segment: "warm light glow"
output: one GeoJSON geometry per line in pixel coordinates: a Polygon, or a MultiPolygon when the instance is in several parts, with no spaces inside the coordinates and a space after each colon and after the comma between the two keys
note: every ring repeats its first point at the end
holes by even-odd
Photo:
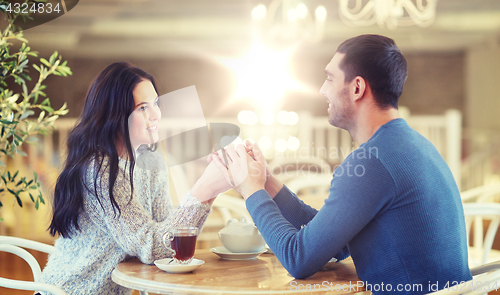
{"type": "Polygon", "coordinates": [[[228,67],[233,70],[237,77],[238,86],[233,99],[253,99],[258,107],[270,111],[273,103],[282,98],[286,90],[292,90],[301,89],[300,85],[290,77],[288,69],[288,62],[291,50],[283,51],[272,51],[264,47],[260,44],[256,43],[247,55],[241,59],[227,60],[221,61],[228,67]]]}
{"type": "Polygon", "coordinates": [[[300,19],[305,19],[307,16],[308,10],[306,6],[302,3],[299,3],[301,4],[298,4],[295,10],[296,10],[297,16],[300,19]]]}
{"type": "Polygon", "coordinates": [[[304,2],[297,0],[292,1],[288,0],[272,0],[267,7],[260,4],[252,10],[252,17],[254,21],[256,31],[262,40],[278,41],[297,42],[301,43],[302,41],[313,42],[320,42],[323,38],[325,25],[327,14],[326,8],[322,5],[318,6],[314,12],[309,9],[304,2]]]}
{"type": "Polygon", "coordinates": [[[297,20],[297,13],[295,9],[290,9],[287,14],[288,19],[289,21],[294,22],[297,20]]]}
{"type": "Polygon", "coordinates": [[[300,140],[296,137],[290,136],[287,142],[287,145],[289,149],[293,151],[298,149],[300,146],[300,140]]]}
{"type": "Polygon", "coordinates": [[[277,119],[278,123],[282,124],[283,125],[287,125],[288,123],[288,112],[283,110],[280,110],[277,115],[277,119]]]}
{"type": "Polygon", "coordinates": [[[299,119],[299,117],[297,113],[292,111],[293,112],[288,112],[287,117],[289,126],[290,125],[296,125],[298,123],[299,119]]]}
{"type": "Polygon", "coordinates": [[[327,15],[327,11],[325,7],[321,5],[316,8],[315,13],[316,19],[320,22],[325,22],[326,20],[327,15]]]}
{"type": "Polygon", "coordinates": [[[276,151],[281,152],[282,152],[286,151],[287,147],[287,141],[284,139],[277,139],[275,143],[275,147],[276,151]]]}
{"type": "Polygon", "coordinates": [[[255,7],[252,11],[252,18],[255,20],[259,21],[265,18],[267,10],[265,6],[266,5],[260,4],[259,5],[255,7]]]}
{"type": "Polygon", "coordinates": [[[250,125],[255,125],[258,121],[257,115],[252,111],[245,110],[238,112],[238,120],[241,124],[250,125]]]}
{"type": "Polygon", "coordinates": [[[263,150],[268,150],[271,146],[272,142],[270,138],[266,136],[264,136],[260,138],[258,142],[259,147],[263,150]]]}
{"type": "Polygon", "coordinates": [[[261,123],[265,125],[271,125],[273,123],[274,119],[272,114],[270,113],[265,113],[261,115],[261,123]]]}
{"type": "Polygon", "coordinates": [[[293,112],[288,112],[283,110],[277,113],[277,120],[280,124],[285,125],[295,125],[298,123],[299,119],[299,117],[297,113],[292,111],[293,112]]]}

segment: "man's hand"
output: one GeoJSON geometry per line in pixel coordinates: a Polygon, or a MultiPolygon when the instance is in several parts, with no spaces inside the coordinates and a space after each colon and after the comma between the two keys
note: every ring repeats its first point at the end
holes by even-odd
{"type": "Polygon", "coordinates": [[[241,194],[246,199],[255,192],[265,188],[266,178],[266,163],[264,158],[260,151],[253,150],[254,159],[249,155],[249,151],[241,144],[236,146],[230,145],[224,150],[222,155],[216,156],[212,153],[212,160],[224,175],[227,181],[231,183],[237,192],[241,194]]]}

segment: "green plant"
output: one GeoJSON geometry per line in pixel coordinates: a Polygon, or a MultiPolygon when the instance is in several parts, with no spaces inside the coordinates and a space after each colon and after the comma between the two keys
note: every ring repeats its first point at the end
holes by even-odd
{"type": "MultiPolygon", "coordinates": [[[[0,0],[0,8],[4,14],[7,26],[2,32],[0,44],[0,155],[6,155],[13,158],[17,154],[28,156],[22,149],[23,143],[34,144],[38,138],[34,135],[40,134],[45,135],[52,131],[54,122],[59,116],[67,114],[66,104],[56,111],[51,107],[49,99],[44,92],[47,86],[42,84],[49,75],[65,76],[73,74],[67,65],[67,61],[62,62],[62,58],[57,51],[52,54],[48,60],[44,58],[38,58],[38,52],[34,51],[27,45],[28,40],[24,38],[22,29],[16,26],[14,22],[20,15],[13,12],[5,12],[10,1],[0,0]],[[29,70],[30,59],[33,60],[32,66],[35,71],[29,70]],[[35,75],[39,76],[37,80],[29,83],[35,75]]],[[[37,175],[34,171],[32,176],[21,176],[18,170],[10,171],[6,164],[0,160],[0,209],[3,205],[1,201],[4,195],[12,195],[20,207],[24,206],[19,194],[27,192],[35,205],[37,210],[40,203],[45,203],[41,191],[37,175]]],[[[26,3],[45,2],[43,1],[26,1],[26,3]]],[[[21,18],[30,18],[25,13],[21,18]]]]}

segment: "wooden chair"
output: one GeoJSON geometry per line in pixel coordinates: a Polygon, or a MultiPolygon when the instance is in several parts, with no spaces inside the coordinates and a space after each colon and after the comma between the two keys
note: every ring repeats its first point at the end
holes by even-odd
{"type": "Polygon", "coordinates": [[[472,243],[469,243],[469,258],[472,266],[482,264],[496,260],[500,260],[500,251],[491,248],[500,222],[500,208],[498,211],[500,204],[496,202],[496,197],[500,196],[500,184],[495,184],[478,187],[461,193],[462,200],[464,203],[464,210],[466,217],[467,232],[469,233],[468,238],[470,240],[470,233],[472,229],[472,243]],[[486,234],[484,227],[489,222],[486,234]]]}
{"type": "Polygon", "coordinates": [[[493,261],[500,260],[500,251],[491,249],[500,223],[500,203],[465,203],[463,204],[466,221],[467,234],[469,249],[469,265],[474,266],[484,264],[493,261]],[[485,235],[483,231],[483,220],[489,220],[490,222],[485,235]],[[474,222],[474,229],[472,238],[473,244],[469,242],[470,238],[471,228],[474,222]]]}
{"type": "Polygon", "coordinates": [[[23,248],[31,249],[49,254],[56,250],[53,246],[21,238],[5,236],[0,236],[0,251],[11,253],[20,257],[28,263],[33,273],[34,281],[27,281],[3,278],[0,278],[0,286],[8,288],[21,290],[42,291],[49,292],[56,295],[66,295],[67,293],[58,287],[53,285],[39,282],[41,274],[41,269],[36,259],[27,251],[23,248]]]}
{"type": "MultiPolygon", "coordinates": [[[[479,202],[492,201],[493,197],[500,196],[500,182],[495,184],[487,185],[478,187],[465,191],[461,193],[461,198],[463,202],[468,202],[472,201],[475,202],[479,202]]],[[[494,201],[500,201],[500,200],[493,200],[494,201]]]]}

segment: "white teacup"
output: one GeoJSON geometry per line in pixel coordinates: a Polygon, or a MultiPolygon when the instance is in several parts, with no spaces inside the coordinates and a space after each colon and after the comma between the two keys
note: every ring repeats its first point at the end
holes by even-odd
{"type": "Polygon", "coordinates": [[[228,221],[227,226],[219,231],[219,237],[221,241],[225,248],[231,252],[236,253],[253,253],[261,251],[265,245],[265,241],[255,225],[247,222],[243,217],[239,223],[237,219],[232,219],[228,221]]]}

